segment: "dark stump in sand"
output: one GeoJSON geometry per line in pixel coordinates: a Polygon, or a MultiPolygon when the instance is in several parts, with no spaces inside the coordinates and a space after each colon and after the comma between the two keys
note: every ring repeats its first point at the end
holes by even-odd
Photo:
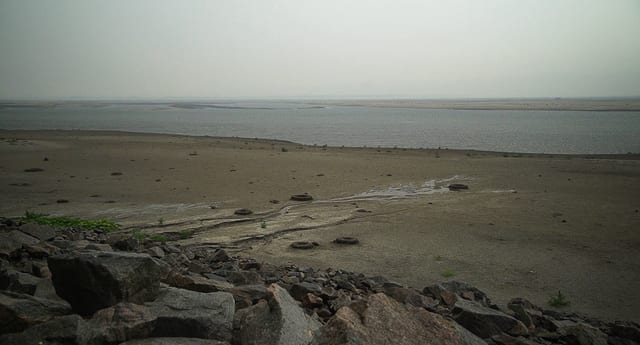
{"type": "Polygon", "coordinates": [[[456,184],[451,184],[448,186],[449,190],[454,191],[466,190],[470,188],[466,185],[464,184],[454,183],[456,184]]]}
{"type": "Polygon", "coordinates": [[[314,247],[315,246],[313,242],[305,241],[297,241],[290,244],[290,247],[296,249],[310,249],[314,247]]]}
{"type": "Polygon", "coordinates": [[[350,244],[348,245],[358,244],[359,242],[360,241],[356,238],[352,237],[338,237],[333,241],[334,243],[343,244],[350,244]]]}
{"type": "Polygon", "coordinates": [[[306,194],[300,194],[292,195],[290,198],[290,200],[297,201],[309,201],[313,200],[313,197],[311,195],[304,193],[306,194]]]}
{"type": "Polygon", "coordinates": [[[235,211],[234,214],[239,215],[249,215],[253,213],[251,210],[244,208],[242,208],[235,211]]]}

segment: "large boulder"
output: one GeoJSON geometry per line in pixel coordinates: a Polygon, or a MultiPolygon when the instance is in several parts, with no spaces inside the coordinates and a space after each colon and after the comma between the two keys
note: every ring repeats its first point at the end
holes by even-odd
{"type": "Polygon", "coordinates": [[[368,300],[362,300],[340,309],[316,335],[313,345],[354,345],[358,344],[379,345],[387,344],[406,345],[431,345],[439,344],[443,345],[484,344],[483,340],[466,333],[467,340],[454,323],[445,319],[439,315],[427,311],[423,309],[403,305],[384,294],[380,293],[369,296],[368,300]]]}
{"type": "Polygon", "coordinates": [[[31,326],[48,321],[58,316],[66,315],[71,313],[71,307],[66,303],[39,298],[24,294],[2,291],[0,294],[0,334],[20,332],[31,326]]]}
{"type": "Polygon", "coordinates": [[[74,315],[61,316],[46,322],[31,327],[22,332],[0,335],[0,344],[8,345],[43,344],[85,344],[82,340],[78,339],[78,334],[80,334],[84,325],[83,319],[79,316],[74,314],[74,315]]]}
{"type": "Polygon", "coordinates": [[[477,302],[460,299],[455,304],[453,310],[453,317],[459,324],[480,337],[485,339],[504,332],[514,336],[524,335],[528,334],[528,330],[526,326],[516,319],[508,315],[497,310],[486,307],[477,302]]]}
{"type": "Polygon", "coordinates": [[[96,311],[123,302],[141,303],[152,300],[158,295],[160,280],[166,274],[167,269],[165,264],[145,254],[118,252],[84,251],[75,253],[49,257],[48,262],[55,288],[58,295],[68,301],[76,312],[82,315],[90,315],[96,311]]]}
{"type": "Polygon", "coordinates": [[[155,330],[151,336],[158,337],[191,337],[212,339],[227,341],[231,339],[234,314],[235,310],[233,296],[229,293],[223,292],[203,293],[169,287],[162,289],[158,298],[154,301],[145,304],[157,318],[155,330]]]}
{"type": "Polygon", "coordinates": [[[234,327],[236,343],[244,345],[250,344],[255,345],[299,345],[310,344],[315,333],[321,326],[319,321],[305,314],[288,292],[277,284],[273,284],[268,287],[269,295],[268,300],[260,300],[257,304],[237,312],[234,327]]]}

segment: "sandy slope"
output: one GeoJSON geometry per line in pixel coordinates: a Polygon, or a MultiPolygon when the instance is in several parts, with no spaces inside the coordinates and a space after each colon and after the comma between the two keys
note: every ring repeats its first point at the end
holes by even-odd
{"type": "Polygon", "coordinates": [[[636,156],[585,157],[520,155],[465,151],[389,150],[305,147],[290,143],[254,140],[208,138],[105,132],[0,131],[0,215],[19,216],[27,210],[92,218],[109,217],[131,228],[143,228],[148,232],[199,229],[189,242],[209,242],[233,244],[238,251],[269,261],[338,268],[384,275],[416,287],[447,279],[466,280],[485,290],[499,302],[521,295],[543,306],[549,295],[559,290],[569,295],[573,309],[602,317],[640,320],[640,228],[640,161],[636,156]],[[320,247],[305,252],[288,248],[290,242],[301,239],[318,240],[320,247]],[[361,245],[343,247],[330,243],[336,236],[358,236],[361,245]],[[305,192],[315,196],[315,203],[288,202],[289,195],[305,192]],[[257,212],[238,224],[232,210],[243,206],[257,212]],[[445,187],[452,181],[468,183],[470,191],[449,193],[445,187]],[[43,168],[42,172],[23,172],[28,168],[43,168]]]}

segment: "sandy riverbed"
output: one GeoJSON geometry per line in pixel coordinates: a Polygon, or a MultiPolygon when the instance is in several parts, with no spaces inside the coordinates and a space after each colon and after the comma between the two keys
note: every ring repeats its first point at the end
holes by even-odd
{"type": "Polygon", "coordinates": [[[499,303],[519,295],[543,306],[550,295],[561,289],[572,301],[570,309],[606,318],[640,320],[640,213],[640,159],[633,155],[592,157],[506,154],[468,151],[334,148],[309,147],[290,143],[261,140],[209,138],[108,132],[57,131],[0,131],[0,216],[20,216],[27,210],[52,214],[114,219],[128,229],[141,228],[145,231],[198,230],[188,243],[204,242],[226,244],[242,254],[273,262],[340,268],[389,277],[418,288],[445,279],[465,280],[485,290],[499,303]],[[290,249],[288,245],[295,240],[315,240],[321,245],[316,249],[304,251],[290,249]],[[337,236],[356,236],[362,242],[355,246],[339,246],[330,242],[337,236]],[[288,202],[290,194],[310,193],[316,201],[309,203],[288,202]],[[470,190],[450,193],[445,186],[452,182],[468,183],[470,190]],[[250,208],[255,213],[247,217],[233,217],[233,209],[250,208]],[[24,172],[30,168],[44,169],[38,172],[24,172]]]}

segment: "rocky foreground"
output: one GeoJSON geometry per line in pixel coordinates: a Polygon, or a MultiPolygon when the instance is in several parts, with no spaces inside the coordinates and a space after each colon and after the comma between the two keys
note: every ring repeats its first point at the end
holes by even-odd
{"type": "Polygon", "coordinates": [[[640,326],[632,322],[607,322],[572,313],[563,313],[538,307],[521,298],[512,299],[505,309],[493,304],[486,294],[470,285],[454,281],[428,286],[421,290],[400,285],[384,278],[337,270],[322,271],[294,266],[276,266],[245,258],[231,257],[222,249],[210,246],[180,246],[176,244],[155,242],[148,238],[141,241],[130,235],[110,235],[99,230],[57,229],[42,225],[21,223],[10,219],[1,219],[0,227],[0,344],[292,344],[495,344],[504,345],[563,344],[598,344],[625,345],[640,344],[640,326]]]}

